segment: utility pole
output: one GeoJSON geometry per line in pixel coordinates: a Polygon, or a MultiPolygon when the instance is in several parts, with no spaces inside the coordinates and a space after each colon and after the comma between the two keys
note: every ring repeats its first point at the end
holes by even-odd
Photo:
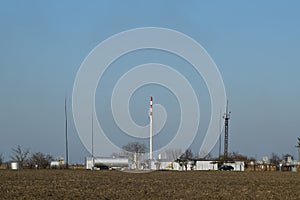
{"type": "Polygon", "coordinates": [[[300,138],[298,136],[297,140],[298,138],[298,145],[296,146],[298,149],[298,161],[300,161],[300,138]]]}
{"type": "Polygon", "coordinates": [[[92,124],[90,125],[92,125],[91,129],[93,130],[91,130],[92,136],[92,169],[94,169],[95,162],[94,161],[94,137],[93,122],[93,113],[94,115],[93,111],[93,107],[92,109],[92,124]]]}
{"type": "Polygon", "coordinates": [[[220,133],[219,138],[219,161],[221,158],[221,147],[222,145],[221,144],[222,138],[220,133]]]}
{"type": "Polygon", "coordinates": [[[66,96],[65,99],[65,135],[66,145],[65,143],[66,149],[66,169],[68,169],[68,122],[67,113],[67,109],[66,96]]]}
{"type": "Polygon", "coordinates": [[[228,101],[227,99],[226,112],[223,117],[225,120],[225,130],[224,145],[224,161],[227,161],[228,155],[228,137],[229,121],[231,112],[228,111],[228,101]]]}

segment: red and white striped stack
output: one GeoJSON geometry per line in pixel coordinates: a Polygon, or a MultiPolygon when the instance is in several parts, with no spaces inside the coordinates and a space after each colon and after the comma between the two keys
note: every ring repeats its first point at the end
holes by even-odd
{"type": "Polygon", "coordinates": [[[152,99],[153,101],[152,96],[150,96],[150,110],[149,115],[152,116],[152,105],[153,105],[152,101],[152,99]]]}

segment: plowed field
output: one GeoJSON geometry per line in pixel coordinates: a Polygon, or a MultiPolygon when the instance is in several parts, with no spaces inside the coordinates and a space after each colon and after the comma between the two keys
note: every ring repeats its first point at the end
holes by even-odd
{"type": "Polygon", "coordinates": [[[18,171],[0,170],[0,198],[3,199],[128,199],[230,199],[300,199],[300,173],[290,172],[236,172],[216,171],[212,172],[196,171],[184,172],[162,171],[147,173],[130,173],[114,171],[96,171],[74,170],[22,170],[18,171]]]}

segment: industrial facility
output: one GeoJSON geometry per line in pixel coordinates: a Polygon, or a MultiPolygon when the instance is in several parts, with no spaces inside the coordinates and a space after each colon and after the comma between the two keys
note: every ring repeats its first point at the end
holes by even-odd
{"type": "MultiPolygon", "coordinates": [[[[160,153],[158,159],[153,157],[153,142],[152,138],[153,134],[153,118],[153,98],[154,97],[150,96],[149,109],[149,149],[149,158],[144,160],[145,156],[142,156],[143,160],[136,159],[137,157],[135,153],[133,153],[135,159],[130,160],[128,157],[94,157],[93,147],[94,141],[92,141],[92,153],[92,157],[87,157],[85,163],[85,168],[91,170],[115,169],[122,170],[174,170],[178,171],[201,170],[223,170],[244,171],[245,167],[245,163],[242,161],[227,162],[228,148],[228,130],[230,114],[228,110],[228,103],[227,101],[226,113],[224,114],[225,128],[224,154],[225,158],[222,162],[215,161],[201,160],[192,159],[184,160],[178,158],[175,160],[171,160],[166,158],[162,158],[160,153]]],[[[92,129],[92,140],[93,140],[93,127],[92,129]]],[[[92,119],[92,127],[93,125],[93,117],[92,119]]]]}
{"type": "MultiPolygon", "coordinates": [[[[259,161],[247,163],[241,160],[229,160],[228,156],[229,152],[229,121],[231,113],[228,108],[228,102],[227,100],[226,110],[223,116],[224,122],[224,150],[222,159],[221,157],[221,135],[220,133],[219,150],[219,159],[210,160],[196,159],[189,158],[189,159],[176,158],[172,159],[166,157],[162,157],[160,153],[156,159],[153,155],[153,142],[152,138],[153,124],[153,97],[150,95],[149,110],[149,154],[143,153],[141,157],[137,156],[135,152],[131,152],[132,156],[97,157],[94,156],[93,126],[92,129],[92,157],[86,157],[85,164],[85,168],[89,170],[105,170],[109,169],[122,170],[143,170],[147,171],[158,170],[170,170],[181,171],[200,170],[211,171],[215,170],[238,171],[245,171],[246,169],[255,171],[258,170],[276,170],[280,171],[282,170],[297,171],[297,166],[299,166],[299,162],[292,159],[293,158],[288,158],[277,166],[269,162],[267,158],[264,158],[263,161],[259,161]]],[[[298,138],[298,144],[297,146],[300,159],[300,138],[298,138]]],[[[93,125],[93,117],[92,119],[92,127],[93,125]]]]}
{"type": "Polygon", "coordinates": [[[184,163],[179,160],[173,161],[166,159],[158,159],[146,160],[139,162],[142,164],[137,165],[125,157],[87,157],[85,163],[85,168],[89,170],[105,170],[109,169],[122,170],[143,170],[147,171],[152,170],[150,171],[157,170],[164,170],[185,171],[189,171],[193,170],[198,171],[202,170],[207,171],[218,170],[222,170],[221,166],[231,166],[230,171],[245,171],[245,165],[244,161],[238,161],[223,163],[217,161],[197,160],[190,160],[184,163]]]}

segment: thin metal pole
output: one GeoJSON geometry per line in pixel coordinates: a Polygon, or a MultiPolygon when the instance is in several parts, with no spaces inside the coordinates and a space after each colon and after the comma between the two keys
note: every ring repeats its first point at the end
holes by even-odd
{"type": "Polygon", "coordinates": [[[219,161],[221,159],[221,155],[222,141],[222,136],[221,138],[222,134],[222,130],[221,126],[222,128],[221,122],[222,124],[222,119],[221,112],[220,110],[220,114],[219,129],[219,161]]]}
{"type": "Polygon", "coordinates": [[[65,99],[65,131],[66,147],[66,169],[68,169],[68,122],[67,113],[67,109],[66,96],[65,99]]]}
{"type": "Polygon", "coordinates": [[[92,134],[92,164],[93,164],[92,168],[94,169],[94,139],[93,124],[93,113],[94,115],[93,111],[93,107],[92,109],[92,132],[91,130],[92,134]]]}

